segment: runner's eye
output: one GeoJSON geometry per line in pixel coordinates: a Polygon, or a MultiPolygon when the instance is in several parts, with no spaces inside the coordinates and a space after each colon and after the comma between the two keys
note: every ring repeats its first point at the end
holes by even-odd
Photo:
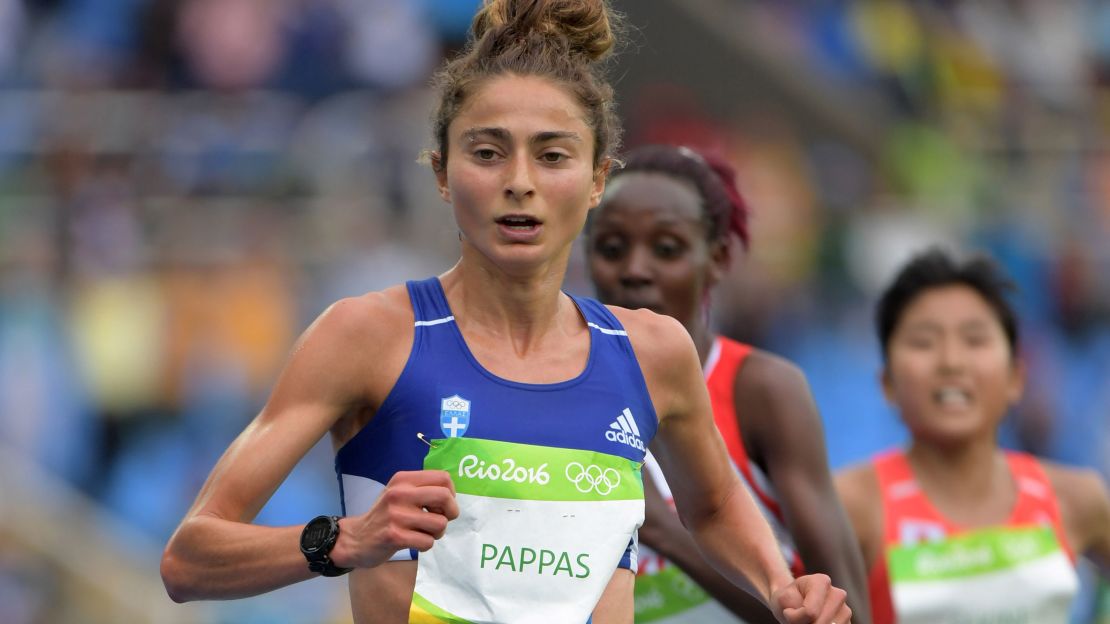
{"type": "Polygon", "coordinates": [[[988,346],[991,341],[990,336],[984,332],[973,332],[965,335],[965,341],[968,346],[973,347],[981,347],[988,346]]]}
{"type": "Polygon", "coordinates": [[[594,246],[595,252],[606,260],[613,261],[620,259],[624,255],[626,245],[617,237],[610,236],[598,239],[594,246]]]}
{"type": "Polygon", "coordinates": [[[935,342],[935,338],[927,334],[912,334],[905,337],[904,342],[905,345],[914,350],[927,350],[933,347],[935,342]]]}
{"type": "Polygon", "coordinates": [[[684,252],[686,247],[679,240],[669,237],[657,241],[653,247],[653,252],[656,257],[666,260],[672,260],[681,256],[684,252]]]}

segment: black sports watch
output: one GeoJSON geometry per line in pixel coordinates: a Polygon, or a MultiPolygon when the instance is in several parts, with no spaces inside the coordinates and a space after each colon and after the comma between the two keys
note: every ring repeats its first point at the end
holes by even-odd
{"type": "Polygon", "coordinates": [[[338,516],[321,515],[313,519],[305,525],[300,538],[300,548],[306,559],[310,570],[326,577],[333,577],[342,575],[350,572],[352,568],[340,568],[333,563],[329,555],[337,540],[340,529],[338,516]]]}

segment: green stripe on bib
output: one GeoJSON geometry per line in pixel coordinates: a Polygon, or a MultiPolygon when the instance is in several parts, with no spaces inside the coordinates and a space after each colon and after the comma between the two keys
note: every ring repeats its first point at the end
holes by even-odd
{"type": "Polygon", "coordinates": [[[470,621],[453,615],[430,602],[418,593],[414,593],[410,607],[408,624],[472,624],[470,621]]]}
{"type": "Polygon", "coordinates": [[[424,468],[444,470],[450,474],[458,493],[500,498],[539,501],[578,501],[587,502],[642,499],[643,491],[640,463],[618,456],[591,451],[549,447],[462,437],[432,440],[432,447],[424,461],[424,468]]]}
{"type": "Polygon", "coordinates": [[[891,577],[899,582],[932,581],[963,578],[1013,568],[1058,552],[1060,548],[1053,530],[1048,527],[990,529],[946,538],[943,542],[893,547],[888,552],[888,563],[891,577]]]}
{"type": "Polygon", "coordinates": [[[676,566],[670,565],[655,573],[637,576],[635,583],[635,621],[639,624],[660,620],[689,610],[708,601],[710,596],[687,575],[676,566]]]}

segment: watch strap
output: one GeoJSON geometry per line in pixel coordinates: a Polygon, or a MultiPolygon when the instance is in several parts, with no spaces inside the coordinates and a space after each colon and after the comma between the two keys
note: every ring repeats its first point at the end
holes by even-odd
{"type": "Polygon", "coordinates": [[[330,553],[338,538],[340,530],[339,516],[318,516],[307,524],[302,535],[302,542],[301,549],[308,563],[309,570],[327,577],[339,576],[349,572],[354,568],[343,568],[336,566],[330,557],[330,553]],[[309,551],[304,548],[304,541],[310,526],[325,520],[328,524],[328,532],[319,548],[309,551]]]}
{"type": "Polygon", "coordinates": [[[320,574],[325,577],[335,577],[343,575],[351,571],[354,568],[341,568],[335,565],[328,556],[324,556],[323,560],[309,562],[308,567],[310,571],[320,574]]]}

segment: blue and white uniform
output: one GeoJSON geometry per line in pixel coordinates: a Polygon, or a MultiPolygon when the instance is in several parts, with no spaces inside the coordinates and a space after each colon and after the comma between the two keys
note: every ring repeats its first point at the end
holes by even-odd
{"type": "MultiPolygon", "coordinates": [[[[638,467],[657,428],[657,418],[639,365],[624,328],[605,306],[589,298],[571,297],[590,328],[590,349],[586,366],[577,377],[554,384],[535,384],[510,381],[492,374],[477,361],[463,339],[437,277],[407,284],[416,322],[411,355],[394,387],[372,420],[337,453],[336,460],[344,514],[355,515],[367,511],[396,472],[424,469],[429,447],[416,436],[451,441],[457,437],[496,444],[528,445],[554,452],[587,452],[636,466],[634,481],[639,479],[638,467]]],[[[596,570],[624,567],[636,571],[635,532],[642,522],[642,485],[640,490],[639,517],[632,513],[619,528],[630,536],[622,556],[619,547],[610,561],[597,554],[591,561],[596,570]]],[[[599,478],[595,470],[585,477],[570,466],[594,467],[587,461],[570,461],[565,470],[549,467],[551,488],[579,486],[599,478]]],[[[393,560],[417,559],[416,550],[397,552],[393,560]]],[[[544,533],[545,526],[532,526],[533,532],[544,533]]],[[[490,475],[470,469],[467,475],[490,475]]],[[[603,489],[599,484],[592,493],[593,497],[603,489]]],[[[461,463],[455,476],[464,476],[461,463]]],[[[544,489],[532,484],[533,491],[544,489]]]]}

